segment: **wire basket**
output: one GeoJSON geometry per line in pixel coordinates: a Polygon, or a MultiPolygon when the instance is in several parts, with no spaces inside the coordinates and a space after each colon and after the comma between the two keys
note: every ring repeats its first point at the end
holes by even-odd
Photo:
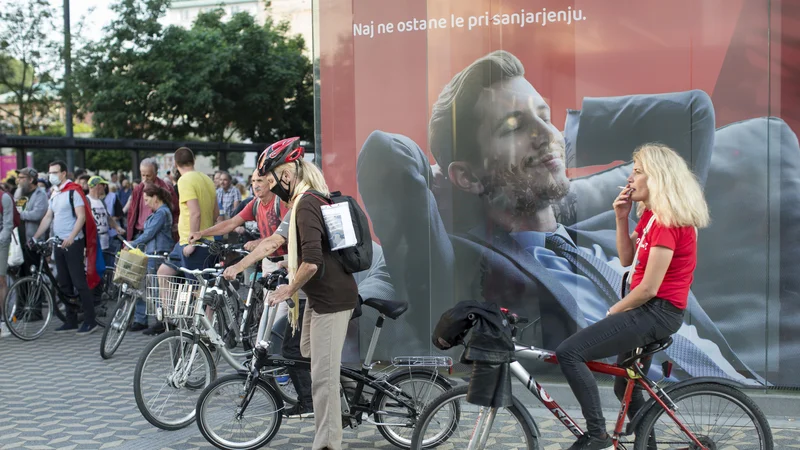
{"type": "Polygon", "coordinates": [[[193,318],[195,303],[199,297],[200,285],[198,281],[175,276],[159,275],[147,275],[146,302],[146,315],[157,316],[160,321],[166,318],[179,319],[193,318]]]}
{"type": "Polygon", "coordinates": [[[126,251],[121,251],[117,259],[113,280],[114,283],[127,283],[138,288],[140,287],[147,273],[147,257],[143,255],[139,255],[126,251]]]}

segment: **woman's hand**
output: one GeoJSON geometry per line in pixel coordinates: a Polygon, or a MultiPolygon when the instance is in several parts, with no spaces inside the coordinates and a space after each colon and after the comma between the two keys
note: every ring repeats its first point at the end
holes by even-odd
{"type": "Polygon", "coordinates": [[[622,190],[618,196],[614,201],[613,206],[617,219],[624,219],[628,217],[630,213],[632,208],[632,204],[631,193],[633,190],[630,185],[626,185],[622,190]]]}
{"type": "Polygon", "coordinates": [[[284,284],[279,286],[269,297],[269,305],[273,306],[287,300],[287,299],[291,298],[294,293],[289,286],[284,284]]]}

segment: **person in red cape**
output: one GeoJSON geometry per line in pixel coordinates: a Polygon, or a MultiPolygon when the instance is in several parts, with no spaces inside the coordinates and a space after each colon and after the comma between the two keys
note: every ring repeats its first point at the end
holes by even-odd
{"type": "Polygon", "coordinates": [[[85,251],[86,263],[86,276],[89,289],[93,289],[98,286],[101,281],[101,276],[98,270],[97,265],[98,257],[97,252],[100,247],[97,244],[97,227],[91,209],[91,205],[83,191],[82,186],[69,180],[61,187],[61,192],[68,192],[73,191],[81,197],[83,204],[85,219],[83,227],[83,232],[86,237],[86,247],[85,251]]]}
{"type": "Polygon", "coordinates": [[[101,282],[96,268],[98,243],[95,223],[90,208],[90,204],[85,197],[80,186],[67,179],[66,164],[61,161],[54,161],[49,166],[48,178],[54,188],[49,204],[48,210],[33,238],[35,241],[50,229],[51,222],[53,226],[53,235],[62,240],[62,244],[54,250],[58,282],[61,289],[67,292],[77,291],[84,311],[84,322],[78,329],[78,306],[67,303],[66,322],[55,332],[68,332],[77,330],[78,335],[87,335],[97,330],[98,326],[95,319],[93,288],[101,282]],[[84,251],[88,255],[87,262],[84,258],[84,251]]]}

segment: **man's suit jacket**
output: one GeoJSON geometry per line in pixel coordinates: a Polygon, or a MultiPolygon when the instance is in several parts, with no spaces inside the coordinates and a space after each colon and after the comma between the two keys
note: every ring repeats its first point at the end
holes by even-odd
{"type": "MultiPolygon", "coordinates": [[[[386,263],[398,296],[410,301],[410,310],[404,318],[411,334],[403,342],[419,352],[433,351],[429,344],[430,330],[443,312],[460,300],[484,300],[497,303],[532,319],[541,318],[536,335],[522,335],[526,342],[554,350],[561,341],[587,325],[582,309],[561,282],[506,232],[482,224],[461,235],[449,234],[440,216],[438,203],[429,187],[432,175],[429,162],[419,147],[406,136],[376,131],[367,139],[358,159],[359,190],[385,254],[386,263]]],[[[611,254],[616,254],[614,212],[608,211],[567,228],[577,245],[587,247],[597,244],[611,254]]],[[[694,326],[698,337],[714,342],[724,358],[738,370],[747,370],[691,294],[685,323],[694,326]]],[[[673,359],[699,361],[703,364],[692,364],[694,375],[723,375],[712,366],[700,374],[697,368],[708,364],[708,358],[694,354],[680,356],[678,352],[697,352],[677,345],[670,355],[673,359]]]]}

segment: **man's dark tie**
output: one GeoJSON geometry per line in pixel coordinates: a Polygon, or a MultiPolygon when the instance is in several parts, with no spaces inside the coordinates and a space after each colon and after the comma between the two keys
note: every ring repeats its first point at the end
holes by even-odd
{"type": "Polygon", "coordinates": [[[606,300],[612,304],[620,300],[622,284],[622,276],[618,273],[605,261],[587,252],[582,252],[572,243],[565,238],[557,234],[547,235],[545,244],[546,248],[551,250],[571,263],[578,273],[592,281],[605,296],[606,300]]]}

